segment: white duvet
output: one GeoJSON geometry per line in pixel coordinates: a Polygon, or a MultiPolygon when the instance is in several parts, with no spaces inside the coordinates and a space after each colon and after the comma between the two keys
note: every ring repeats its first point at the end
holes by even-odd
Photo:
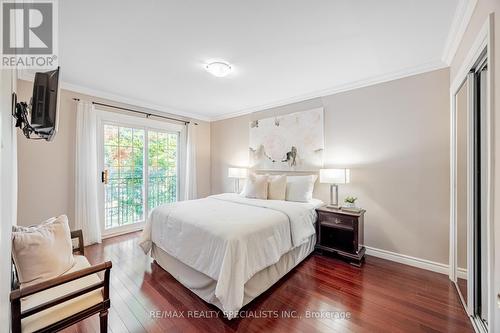
{"type": "Polygon", "coordinates": [[[292,249],[305,243],[311,235],[315,233],[314,224],[316,217],[315,209],[322,202],[303,203],[275,200],[248,199],[235,194],[220,194],[197,200],[184,201],[160,206],[152,211],[142,234],[140,244],[146,254],[150,251],[153,243],[178,260],[217,281],[215,295],[221,303],[226,315],[230,318],[243,306],[244,285],[254,274],[265,268],[278,262],[281,256],[292,249]]]}

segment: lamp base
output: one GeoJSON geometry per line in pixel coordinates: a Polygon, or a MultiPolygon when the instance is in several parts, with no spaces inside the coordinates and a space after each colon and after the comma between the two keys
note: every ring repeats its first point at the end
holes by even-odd
{"type": "Polygon", "coordinates": [[[336,184],[331,184],[330,187],[330,204],[326,207],[331,208],[339,209],[340,207],[338,201],[338,185],[336,184]],[[335,188],[335,203],[333,200],[333,194],[335,188]]]}
{"type": "Polygon", "coordinates": [[[236,178],[234,184],[234,193],[238,194],[239,192],[240,186],[239,182],[239,178],[236,178]]]}

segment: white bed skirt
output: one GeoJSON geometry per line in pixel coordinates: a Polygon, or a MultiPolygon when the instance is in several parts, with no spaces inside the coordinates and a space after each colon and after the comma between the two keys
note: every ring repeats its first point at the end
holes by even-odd
{"type": "MultiPolygon", "coordinates": [[[[277,263],[262,270],[255,274],[251,279],[247,281],[244,287],[244,294],[243,307],[269,288],[313,252],[316,242],[316,234],[312,234],[307,242],[283,255],[277,263]]],[[[222,312],[222,306],[215,295],[216,281],[204,274],[188,266],[170,255],[154,244],[152,245],[151,255],[161,267],[169,273],[178,281],[194,293],[205,301],[218,307],[222,312]]],[[[234,314],[225,314],[230,318],[234,317],[234,314]]]]}

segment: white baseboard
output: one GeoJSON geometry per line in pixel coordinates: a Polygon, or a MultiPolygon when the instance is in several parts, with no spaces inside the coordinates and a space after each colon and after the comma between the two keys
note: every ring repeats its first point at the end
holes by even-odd
{"type": "Polygon", "coordinates": [[[448,275],[449,273],[449,265],[428,260],[414,257],[389,251],[366,246],[366,254],[369,255],[380,258],[400,263],[419,268],[443,274],[448,275]]]}
{"type": "Polygon", "coordinates": [[[468,278],[467,274],[468,275],[467,269],[463,268],[457,267],[457,277],[461,279],[466,279],[468,278]]]}
{"type": "Polygon", "coordinates": [[[101,239],[105,239],[123,235],[126,234],[144,230],[144,225],[141,225],[134,228],[130,228],[125,230],[121,230],[116,232],[106,233],[102,234],[102,235],[101,239]]]}

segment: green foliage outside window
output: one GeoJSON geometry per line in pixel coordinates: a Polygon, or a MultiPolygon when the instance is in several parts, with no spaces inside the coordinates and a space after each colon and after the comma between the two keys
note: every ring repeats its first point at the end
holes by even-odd
{"type": "Polygon", "coordinates": [[[133,223],[144,220],[144,191],[147,191],[148,205],[149,210],[159,205],[177,200],[177,134],[153,131],[148,131],[148,148],[146,159],[144,155],[145,129],[139,129],[105,125],[104,132],[105,154],[104,158],[105,168],[109,170],[109,182],[106,188],[105,208],[106,214],[105,219],[107,228],[133,223]],[[144,162],[148,162],[147,190],[144,183],[145,173],[144,162]]]}

